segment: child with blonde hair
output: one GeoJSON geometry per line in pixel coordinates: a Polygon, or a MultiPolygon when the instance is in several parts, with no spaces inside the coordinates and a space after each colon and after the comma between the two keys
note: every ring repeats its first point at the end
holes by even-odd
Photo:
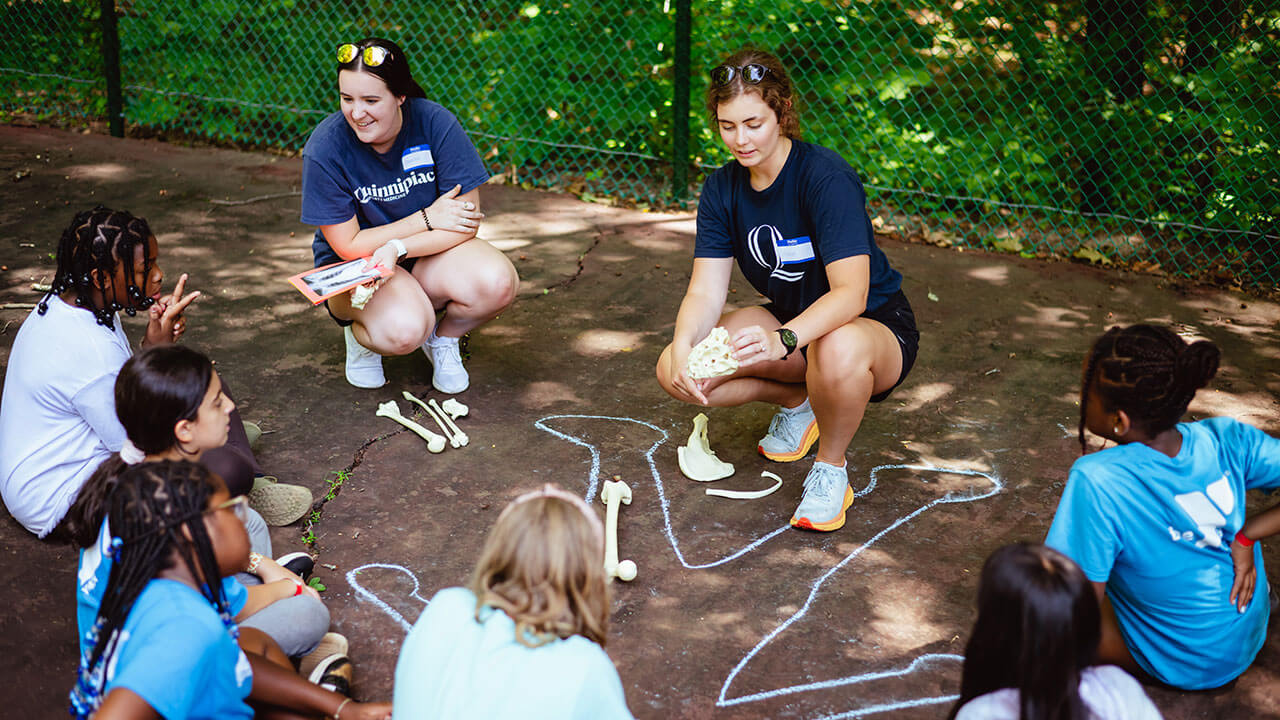
{"type": "Polygon", "coordinates": [[[581,499],[551,484],[522,495],[504,509],[486,542],[468,588],[446,588],[435,595],[406,638],[395,670],[394,718],[472,717],[571,718],[594,719],[631,718],[618,673],[604,650],[611,607],[604,568],[604,532],[599,516],[581,499]]]}

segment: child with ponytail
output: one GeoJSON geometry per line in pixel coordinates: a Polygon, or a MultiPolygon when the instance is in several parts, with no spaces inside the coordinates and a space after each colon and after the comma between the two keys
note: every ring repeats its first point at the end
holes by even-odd
{"type": "Polygon", "coordinates": [[[1074,464],[1045,543],[1076,560],[1092,583],[1101,603],[1102,627],[1099,661],[1116,664],[1141,677],[1186,690],[1212,689],[1228,684],[1247,669],[1264,642],[1270,611],[1268,586],[1257,540],[1280,531],[1280,506],[1247,519],[1245,514],[1246,490],[1280,488],[1280,441],[1249,425],[1225,417],[1180,424],[1197,390],[1206,386],[1216,373],[1221,352],[1213,343],[1201,340],[1189,344],[1169,329],[1151,325],[1112,328],[1095,342],[1085,361],[1081,394],[1080,443],[1085,450],[1085,429],[1118,445],[1080,457],[1074,464]]]}
{"type": "Polygon", "coordinates": [[[249,541],[236,509],[247,501],[243,496],[231,497],[219,478],[197,463],[184,460],[131,465],[119,475],[104,508],[113,534],[108,544],[114,560],[97,616],[89,630],[81,634],[81,663],[70,703],[73,717],[101,720],[252,718],[256,712],[295,713],[290,717],[389,718],[391,707],[386,704],[362,704],[300,679],[271,641],[249,629],[243,639],[232,617],[246,602],[237,585],[223,580],[248,562],[249,541]],[[240,646],[246,644],[261,651],[246,653],[240,646]]]}
{"type": "MultiPolygon", "coordinates": [[[[105,512],[126,468],[143,461],[188,460],[204,463],[210,454],[225,447],[233,423],[234,402],[223,392],[221,380],[208,357],[183,345],[167,344],[145,348],[127,360],[116,378],[113,401],[117,418],[127,435],[121,452],[110,455],[84,485],[62,524],[66,532],[81,551],[77,598],[79,626],[83,634],[97,614],[111,564],[109,545],[113,533],[105,512]]],[[[259,628],[272,637],[289,656],[307,656],[324,640],[331,617],[315,590],[305,585],[300,577],[272,559],[272,543],[265,521],[247,505],[239,511],[251,541],[250,561],[238,570],[240,583],[248,587],[247,603],[235,618],[242,626],[259,628]]],[[[345,640],[335,636],[322,649],[325,655],[345,653],[345,640]]]]}

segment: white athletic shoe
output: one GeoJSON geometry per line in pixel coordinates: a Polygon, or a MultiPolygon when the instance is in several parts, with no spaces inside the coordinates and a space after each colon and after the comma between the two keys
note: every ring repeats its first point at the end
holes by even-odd
{"type": "Polygon", "coordinates": [[[352,385],[359,388],[371,389],[378,388],[384,385],[386,381],[382,365],[382,356],[366,348],[360,344],[353,334],[352,327],[348,325],[343,328],[346,349],[345,374],[347,381],[352,385]]]}
{"type": "Polygon", "coordinates": [[[435,335],[434,330],[422,347],[433,366],[432,383],[436,390],[448,394],[461,393],[469,387],[469,376],[461,359],[458,338],[442,337],[435,335]]]}

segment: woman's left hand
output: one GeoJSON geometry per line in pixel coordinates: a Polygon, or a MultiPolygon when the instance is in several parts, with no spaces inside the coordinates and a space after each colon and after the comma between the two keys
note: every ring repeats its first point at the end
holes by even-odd
{"type": "Polygon", "coordinates": [[[477,232],[484,215],[470,199],[457,199],[462,185],[456,185],[448,191],[437,198],[425,211],[433,229],[467,233],[477,232]]]}
{"type": "Polygon", "coordinates": [[[1233,540],[1229,546],[1234,568],[1234,579],[1228,601],[1237,606],[1238,612],[1243,613],[1246,609],[1253,597],[1256,580],[1256,572],[1253,547],[1247,547],[1233,540]]]}
{"type": "Polygon", "coordinates": [[[740,329],[731,339],[732,346],[740,366],[748,366],[763,362],[778,360],[782,359],[786,354],[786,349],[783,345],[779,336],[776,332],[766,330],[760,326],[754,325],[740,329]]]}

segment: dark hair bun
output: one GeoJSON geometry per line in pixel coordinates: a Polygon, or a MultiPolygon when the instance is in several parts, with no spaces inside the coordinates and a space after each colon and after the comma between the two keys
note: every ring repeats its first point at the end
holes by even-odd
{"type": "Polygon", "coordinates": [[[1220,349],[1209,341],[1200,340],[1188,345],[1179,352],[1176,358],[1174,371],[1177,383],[1185,388],[1198,389],[1206,387],[1216,374],[1220,360],[1220,349]]]}

